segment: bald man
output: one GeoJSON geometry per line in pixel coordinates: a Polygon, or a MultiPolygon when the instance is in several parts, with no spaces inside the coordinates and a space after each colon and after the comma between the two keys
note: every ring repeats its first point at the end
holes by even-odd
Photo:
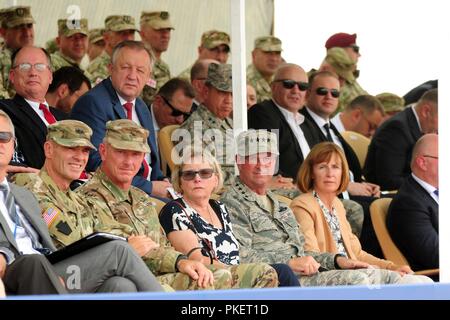
{"type": "Polygon", "coordinates": [[[426,269],[439,268],[439,245],[438,222],[439,199],[438,184],[438,134],[426,134],[419,139],[415,145],[412,155],[411,168],[412,172],[404,181],[401,187],[391,203],[386,221],[389,232],[397,246],[405,256],[413,270],[421,270],[426,269]]]}

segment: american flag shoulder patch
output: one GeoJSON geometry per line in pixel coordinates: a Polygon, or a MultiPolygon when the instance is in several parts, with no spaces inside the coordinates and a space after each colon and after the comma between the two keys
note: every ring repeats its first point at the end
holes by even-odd
{"type": "Polygon", "coordinates": [[[60,212],[57,208],[56,208],[50,207],[52,208],[47,208],[44,212],[43,210],[42,216],[48,227],[51,225],[60,212]]]}

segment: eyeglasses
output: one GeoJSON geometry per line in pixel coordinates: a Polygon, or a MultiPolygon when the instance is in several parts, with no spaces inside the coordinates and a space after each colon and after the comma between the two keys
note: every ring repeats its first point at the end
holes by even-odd
{"type": "Polygon", "coordinates": [[[34,64],[28,63],[23,63],[13,66],[14,69],[17,68],[22,72],[26,72],[30,71],[32,67],[34,67],[36,71],[41,72],[45,71],[49,66],[43,63],[38,63],[34,64]]]}
{"type": "Polygon", "coordinates": [[[172,110],[171,116],[176,117],[183,115],[185,119],[186,118],[190,115],[190,113],[186,113],[181,111],[177,109],[173,106],[171,104],[164,96],[161,96],[161,97],[164,101],[172,110]]]}
{"type": "Polygon", "coordinates": [[[10,132],[2,132],[4,131],[0,132],[0,143],[7,143],[11,141],[12,138],[13,140],[13,134],[10,132]]]}
{"type": "Polygon", "coordinates": [[[187,181],[190,181],[194,179],[197,174],[198,174],[201,179],[207,179],[211,178],[214,172],[214,170],[210,168],[204,168],[206,169],[201,169],[197,171],[189,170],[184,171],[180,172],[180,174],[181,178],[187,181]]]}
{"type": "Polygon", "coordinates": [[[438,156],[427,155],[423,155],[423,157],[431,158],[436,159],[438,159],[438,156]]]}
{"type": "Polygon", "coordinates": [[[359,54],[360,48],[360,47],[356,45],[353,45],[348,47],[352,48],[355,53],[359,54]]]}
{"type": "Polygon", "coordinates": [[[322,96],[326,96],[328,93],[329,92],[331,93],[332,97],[337,98],[340,96],[340,92],[336,89],[329,89],[322,87],[320,87],[316,89],[316,94],[322,96]]]}
{"type": "Polygon", "coordinates": [[[287,89],[293,89],[296,84],[297,86],[300,91],[304,91],[308,89],[309,88],[309,84],[306,82],[297,82],[293,80],[285,79],[279,79],[281,80],[276,80],[273,82],[281,82],[284,88],[287,89]]]}

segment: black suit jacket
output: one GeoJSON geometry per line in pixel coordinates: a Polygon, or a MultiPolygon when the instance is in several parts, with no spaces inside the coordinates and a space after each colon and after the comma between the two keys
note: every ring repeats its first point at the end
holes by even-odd
{"type": "Polygon", "coordinates": [[[419,270],[435,268],[439,268],[439,251],[438,214],[439,206],[425,189],[424,189],[410,176],[407,177],[390,205],[387,217],[387,226],[390,234],[396,244],[404,255],[413,270],[419,270]]]}
{"type": "MultiPolygon", "coordinates": [[[[284,176],[296,179],[298,170],[304,159],[302,152],[295,136],[284,116],[272,100],[266,100],[250,108],[248,112],[248,127],[255,129],[274,129],[278,130],[279,148],[279,172],[284,176]]],[[[307,119],[300,125],[300,126],[309,145],[311,147],[320,141],[313,128],[313,124],[307,119]]]]}
{"type": "Polygon", "coordinates": [[[422,135],[418,125],[417,121],[411,108],[407,108],[386,121],[381,125],[375,133],[370,143],[364,169],[365,178],[369,181],[378,184],[382,190],[395,190],[399,188],[405,178],[411,173],[410,164],[412,156],[412,151],[416,142],[422,135]]]}
{"type": "MultiPolygon", "coordinates": [[[[14,125],[18,144],[16,150],[17,154],[22,154],[25,160],[18,163],[12,162],[12,164],[20,164],[39,169],[43,166],[45,159],[43,145],[46,140],[47,128],[45,124],[28,103],[20,95],[16,94],[13,99],[0,100],[0,109],[6,112],[11,119],[14,125]]],[[[53,114],[57,121],[67,119],[68,116],[63,112],[50,106],[50,112],[53,114]]]]}
{"type": "MultiPolygon", "coordinates": [[[[343,147],[344,151],[349,167],[353,174],[355,182],[362,182],[362,170],[358,159],[354,151],[351,147],[345,140],[334,125],[334,124],[330,122],[330,127],[334,133],[339,139],[343,147]]],[[[301,111],[302,114],[313,123],[314,129],[319,138],[318,144],[320,142],[328,141],[328,140],[321,129],[312,117],[305,107],[301,111]]]]}

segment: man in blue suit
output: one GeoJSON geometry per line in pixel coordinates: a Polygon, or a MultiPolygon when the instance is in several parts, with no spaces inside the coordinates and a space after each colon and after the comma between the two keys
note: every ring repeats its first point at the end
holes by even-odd
{"type": "MultiPolygon", "coordinates": [[[[93,144],[98,147],[105,135],[107,121],[119,119],[131,119],[151,132],[148,139],[151,150],[150,155],[145,158],[140,170],[133,180],[133,185],[156,197],[167,197],[167,188],[171,186],[170,182],[164,177],[160,167],[159,154],[156,143],[156,139],[150,111],[141,98],[139,98],[145,84],[150,79],[151,71],[151,55],[141,42],[126,40],[116,46],[112,54],[112,62],[109,68],[111,77],[104,80],[77,101],[72,110],[71,118],[82,121],[91,127],[93,134],[91,139],[93,144]]],[[[101,160],[98,151],[92,151],[86,169],[88,171],[94,171],[99,167],[101,160]]]]}

